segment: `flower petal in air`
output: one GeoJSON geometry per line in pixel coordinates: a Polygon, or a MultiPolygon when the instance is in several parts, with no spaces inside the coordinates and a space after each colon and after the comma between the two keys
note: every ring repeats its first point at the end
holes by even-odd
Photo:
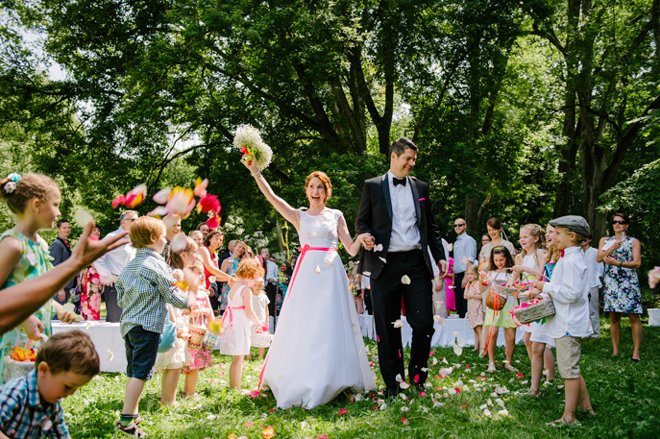
{"type": "Polygon", "coordinates": [[[401,278],[401,283],[405,285],[409,285],[411,284],[411,280],[409,276],[407,275],[403,275],[401,278]]]}
{"type": "Polygon", "coordinates": [[[401,328],[402,326],[402,321],[399,319],[397,319],[397,320],[391,323],[392,324],[394,328],[401,328]]]}
{"type": "Polygon", "coordinates": [[[317,265],[315,268],[315,270],[314,270],[316,274],[320,274],[321,273],[321,269],[320,266],[317,265]]]}
{"type": "Polygon", "coordinates": [[[74,220],[76,221],[77,225],[83,228],[91,221],[93,221],[93,218],[91,214],[86,210],[82,208],[78,208],[75,213],[74,216],[74,220]]]}

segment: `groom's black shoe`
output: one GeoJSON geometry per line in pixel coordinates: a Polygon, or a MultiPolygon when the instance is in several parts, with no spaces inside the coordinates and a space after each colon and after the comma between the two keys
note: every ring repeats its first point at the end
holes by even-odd
{"type": "Polygon", "coordinates": [[[385,398],[395,398],[401,391],[400,387],[398,385],[394,386],[388,386],[386,389],[385,394],[385,398]]]}

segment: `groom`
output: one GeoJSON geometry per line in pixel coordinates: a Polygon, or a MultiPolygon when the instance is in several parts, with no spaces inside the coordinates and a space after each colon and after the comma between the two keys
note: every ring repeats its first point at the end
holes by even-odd
{"type": "Polygon", "coordinates": [[[432,290],[433,264],[437,264],[443,274],[446,270],[445,255],[431,209],[428,184],[408,175],[415,164],[418,147],[408,138],[399,138],[390,147],[390,169],[386,174],[365,181],[356,221],[356,233],[363,236],[364,250],[361,257],[361,273],[371,278],[373,308],[376,329],[380,369],[386,385],[386,396],[394,396],[399,393],[398,375],[405,379],[401,330],[393,324],[401,318],[402,297],[407,320],[413,329],[408,375],[410,382],[421,389],[427,377],[427,365],[433,332],[432,290]]]}

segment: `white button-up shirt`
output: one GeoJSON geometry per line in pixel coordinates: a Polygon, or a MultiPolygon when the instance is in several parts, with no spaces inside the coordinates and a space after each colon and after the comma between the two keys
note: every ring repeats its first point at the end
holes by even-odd
{"type": "MultiPolygon", "coordinates": [[[[467,266],[467,262],[475,263],[477,256],[477,245],[475,239],[473,238],[465,232],[458,235],[453,245],[454,259],[454,273],[456,274],[465,272],[467,266]]],[[[450,252],[446,252],[447,257],[450,252]]]]}
{"type": "MultiPolygon", "coordinates": [[[[126,244],[115,249],[96,260],[93,265],[99,274],[103,283],[108,284],[114,283],[116,279],[121,273],[128,262],[132,260],[136,254],[136,250],[131,244],[126,244]]],[[[107,236],[115,236],[123,232],[121,228],[108,234],[107,236]]]]}
{"type": "Polygon", "coordinates": [[[555,309],[555,315],[548,318],[544,328],[546,334],[554,338],[560,338],[566,335],[577,337],[588,337],[593,331],[589,315],[588,282],[587,270],[582,249],[576,246],[566,249],[563,257],[559,259],[555,268],[550,282],[544,284],[543,292],[552,298],[555,309]]]}
{"type": "Polygon", "coordinates": [[[268,260],[266,264],[266,271],[265,278],[266,282],[269,282],[276,283],[278,278],[278,267],[276,263],[270,260],[268,260]]]}
{"type": "Polygon", "coordinates": [[[392,231],[389,245],[388,252],[394,252],[409,251],[419,247],[421,241],[419,229],[418,229],[412,190],[410,186],[413,182],[407,178],[406,184],[394,186],[393,181],[394,175],[388,170],[388,180],[392,209],[392,231]]]}
{"type": "Polygon", "coordinates": [[[597,257],[598,250],[590,246],[584,253],[585,263],[587,267],[588,279],[588,288],[599,288],[602,286],[600,278],[602,277],[604,269],[603,263],[597,263],[597,257]]]}

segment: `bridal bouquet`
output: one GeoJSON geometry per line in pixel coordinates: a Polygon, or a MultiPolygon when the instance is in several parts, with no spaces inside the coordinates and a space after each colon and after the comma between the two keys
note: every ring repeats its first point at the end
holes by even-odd
{"type": "Polygon", "coordinates": [[[272,158],[272,150],[262,139],[259,130],[250,125],[239,125],[236,130],[233,143],[236,148],[243,154],[243,160],[250,166],[254,160],[257,167],[260,171],[269,166],[272,158]]]}

